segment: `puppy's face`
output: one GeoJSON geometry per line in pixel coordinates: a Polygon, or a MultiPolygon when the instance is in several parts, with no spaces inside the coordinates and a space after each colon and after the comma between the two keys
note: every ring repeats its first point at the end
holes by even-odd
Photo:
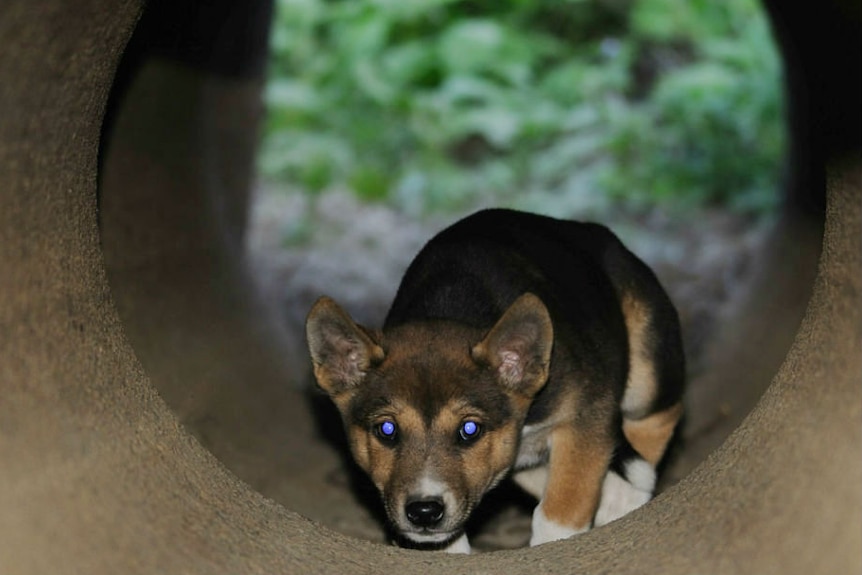
{"type": "Polygon", "coordinates": [[[354,458],[380,491],[389,520],[402,536],[417,544],[443,544],[459,536],[468,517],[483,495],[509,471],[517,453],[520,430],[533,396],[545,384],[553,336],[546,310],[535,296],[522,296],[488,333],[447,322],[426,322],[404,325],[379,335],[357,325],[330,299],[319,300],[308,317],[308,338],[318,384],[329,393],[341,412],[354,458]]]}
{"type": "Polygon", "coordinates": [[[362,384],[352,393],[336,400],[343,415],[353,455],[381,492],[388,518],[403,536],[417,543],[442,543],[459,533],[472,510],[487,490],[497,483],[511,466],[517,450],[519,430],[528,404],[503,388],[488,369],[477,365],[470,357],[471,342],[462,331],[449,326],[398,329],[382,341],[387,356],[376,368],[369,370],[362,384]]]}

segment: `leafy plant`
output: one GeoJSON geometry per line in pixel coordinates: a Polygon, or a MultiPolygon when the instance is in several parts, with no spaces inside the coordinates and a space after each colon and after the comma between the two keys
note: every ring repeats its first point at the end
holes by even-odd
{"type": "Polygon", "coordinates": [[[346,187],[366,201],[387,200],[412,213],[457,209],[494,198],[497,203],[512,202],[524,191],[552,198],[592,192],[647,205],[658,202],[718,203],[753,212],[768,210],[774,201],[773,185],[783,152],[780,68],[765,19],[754,0],[693,1],[657,0],[550,1],[502,0],[493,3],[461,0],[278,0],[272,39],[271,75],[266,94],[268,113],[260,163],[264,176],[311,194],[333,187],[346,187]]]}

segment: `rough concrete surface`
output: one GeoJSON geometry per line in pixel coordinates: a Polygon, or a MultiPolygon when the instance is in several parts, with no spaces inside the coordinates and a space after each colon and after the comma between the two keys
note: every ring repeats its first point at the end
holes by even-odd
{"type": "MultiPolygon", "coordinates": [[[[142,7],[135,1],[4,0],[0,7],[0,373],[0,574],[85,573],[428,573],[858,573],[862,568],[862,446],[860,380],[862,373],[862,271],[860,195],[862,168],[858,147],[830,168],[821,256],[802,322],[773,368],[755,377],[765,391],[752,411],[711,455],[649,505],[615,523],[574,539],[531,549],[506,550],[463,557],[403,550],[370,542],[323,527],[339,517],[311,521],[319,494],[335,492],[319,477],[339,464],[336,450],[321,457],[312,409],[291,383],[291,364],[306,359],[284,354],[279,332],[250,288],[229,206],[245,204],[241,183],[251,154],[248,131],[237,118],[254,118],[254,80],[217,77],[169,62],[146,63],[134,114],[117,116],[110,150],[105,157],[98,198],[99,146],[106,105],[121,55],[142,7]]],[[[736,335],[766,349],[771,334],[746,330],[736,335]]],[[[346,488],[344,503],[357,508],[346,488]]]]}

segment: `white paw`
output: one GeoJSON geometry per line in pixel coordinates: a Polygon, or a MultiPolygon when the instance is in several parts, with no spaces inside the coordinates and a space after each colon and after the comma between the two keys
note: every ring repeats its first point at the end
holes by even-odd
{"type": "Polygon", "coordinates": [[[471,554],[471,548],[466,534],[462,534],[459,538],[455,540],[442,550],[448,553],[457,554],[471,554]]]}
{"type": "Polygon", "coordinates": [[[613,471],[608,471],[603,484],[601,501],[593,523],[597,526],[604,525],[621,517],[643,505],[651,499],[655,483],[655,472],[649,464],[642,460],[635,460],[626,464],[626,473],[630,480],[628,481],[613,471]]]}
{"type": "Polygon", "coordinates": [[[587,531],[589,528],[578,530],[557,523],[548,519],[545,515],[540,504],[535,508],[532,519],[532,532],[530,542],[530,547],[535,546],[552,541],[565,539],[577,534],[587,531]]]}

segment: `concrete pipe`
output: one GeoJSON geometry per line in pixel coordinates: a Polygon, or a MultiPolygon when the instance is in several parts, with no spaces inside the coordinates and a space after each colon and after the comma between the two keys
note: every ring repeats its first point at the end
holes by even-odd
{"type": "MultiPolygon", "coordinates": [[[[753,408],[705,460],[645,508],[583,536],[534,548],[461,556],[405,550],[349,537],[316,521],[321,445],[305,402],[291,379],[294,365],[307,359],[285,355],[280,332],[254,294],[240,255],[264,45],[259,41],[271,10],[267,2],[152,2],[139,22],[141,1],[4,0],[0,7],[0,396],[0,574],[231,573],[600,573],[858,573],[862,568],[862,443],[860,383],[862,372],[862,272],[860,195],[858,6],[838,1],[810,15],[800,7],[771,10],[787,61],[794,143],[785,214],[790,222],[825,188],[825,219],[816,269],[787,346],[779,346],[773,367],[747,370],[763,391],[753,408]],[[147,54],[122,70],[122,54],[147,54]]],[[[769,330],[727,328],[721,339],[769,349],[769,330]]],[[[782,287],[757,281],[748,303],[782,287]]],[[[716,351],[716,380],[735,353],[716,351]]],[[[739,316],[765,312],[762,306],[743,304],[739,316]]]]}

